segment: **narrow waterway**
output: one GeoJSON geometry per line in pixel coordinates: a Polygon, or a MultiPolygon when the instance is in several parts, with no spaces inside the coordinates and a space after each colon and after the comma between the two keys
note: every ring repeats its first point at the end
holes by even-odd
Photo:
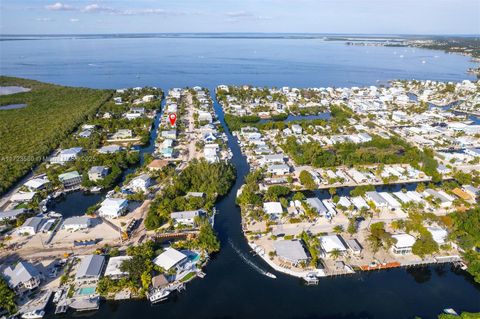
{"type": "Polygon", "coordinates": [[[84,315],[93,318],[105,319],[156,318],[255,318],[325,318],[340,319],[369,318],[410,319],[418,315],[425,319],[434,318],[446,307],[452,307],[458,311],[480,311],[480,288],[465,272],[454,269],[449,265],[404,269],[394,269],[377,272],[362,273],[341,277],[322,278],[318,286],[305,286],[299,279],[275,272],[277,279],[272,279],[262,274],[262,270],[272,271],[262,259],[251,254],[250,249],[242,233],[239,207],[235,205],[236,194],[249,170],[248,162],[241,152],[236,139],[227,129],[221,108],[214,98],[214,107],[228,137],[228,144],[233,154],[232,161],[237,171],[237,179],[230,192],[217,203],[219,213],[216,218],[215,227],[221,241],[221,251],[213,257],[205,269],[206,277],[202,279],[197,279],[188,284],[186,291],[173,296],[166,302],[153,306],[145,300],[137,300],[102,303],[100,310],[84,315]]]}

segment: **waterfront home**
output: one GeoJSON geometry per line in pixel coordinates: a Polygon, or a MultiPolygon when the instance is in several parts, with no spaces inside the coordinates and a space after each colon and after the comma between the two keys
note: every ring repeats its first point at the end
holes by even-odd
{"type": "Polygon", "coordinates": [[[79,171],[70,171],[72,172],[68,172],[58,175],[58,178],[65,188],[71,188],[80,185],[82,182],[82,176],[77,172],[79,171]]]}
{"type": "Polygon", "coordinates": [[[267,171],[267,172],[272,174],[275,175],[284,175],[289,173],[290,172],[290,168],[288,165],[284,164],[279,164],[281,165],[272,165],[268,166],[267,171]]]}
{"type": "Polygon", "coordinates": [[[465,200],[466,201],[470,200],[473,198],[469,194],[462,189],[457,187],[457,188],[452,189],[451,192],[456,196],[461,199],[465,200]]]}
{"type": "Polygon", "coordinates": [[[45,176],[46,177],[39,177],[28,180],[24,185],[26,187],[30,190],[33,191],[38,191],[42,190],[46,188],[50,185],[50,183],[49,179],[45,176]]]}
{"type": "Polygon", "coordinates": [[[282,260],[291,264],[295,266],[303,262],[308,262],[309,258],[305,251],[305,250],[301,242],[297,240],[278,240],[273,243],[277,256],[282,260]]]}
{"type": "Polygon", "coordinates": [[[202,111],[198,112],[198,121],[202,122],[206,122],[211,123],[213,122],[213,118],[211,114],[208,112],[207,112],[202,111]]]}
{"type": "Polygon", "coordinates": [[[356,196],[351,198],[351,201],[355,208],[359,211],[363,209],[369,209],[369,205],[368,204],[363,197],[360,196],[356,196]]]}
{"type": "Polygon", "coordinates": [[[416,240],[416,238],[411,235],[403,233],[404,234],[398,234],[392,235],[392,238],[397,241],[393,244],[392,249],[393,253],[400,255],[404,255],[409,254],[412,252],[412,247],[414,244],[416,240]]]}
{"type": "Polygon", "coordinates": [[[338,235],[325,235],[327,236],[322,236],[319,238],[320,244],[321,249],[322,247],[323,254],[325,257],[327,253],[328,254],[332,253],[333,251],[337,251],[341,253],[345,252],[347,251],[347,247],[345,243],[344,242],[342,237],[338,235]]]}
{"type": "Polygon", "coordinates": [[[170,139],[175,140],[176,138],[176,130],[173,129],[173,130],[162,131],[161,133],[161,137],[165,138],[166,139],[170,139]]]}
{"type": "Polygon", "coordinates": [[[133,137],[133,135],[132,130],[128,129],[119,129],[117,132],[112,135],[111,139],[116,140],[128,139],[133,137]]]}
{"type": "Polygon", "coordinates": [[[208,147],[208,146],[212,144],[207,144],[204,149],[204,157],[207,162],[211,163],[215,163],[219,161],[218,153],[216,148],[208,147]]]}
{"type": "Polygon", "coordinates": [[[105,261],[105,257],[101,255],[87,255],[82,257],[82,259],[77,269],[75,277],[75,281],[80,284],[92,283],[96,283],[100,279],[104,266],[105,261]]]}
{"type": "Polygon", "coordinates": [[[453,198],[445,193],[441,191],[437,191],[433,189],[426,189],[423,193],[425,197],[429,197],[430,195],[432,197],[439,202],[441,207],[446,208],[448,208],[452,206],[453,202],[453,198]]]}
{"type": "Polygon", "coordinates": [[[78,132],[78,137],[81,138],[90,138],[91,134],[92,134],[92,130],[86,129],[84,130],[82,130],[79,134],[78,132]]]}
{"type": "Polygon", "coordinates": [[[357,240],[358,239],[346,239],[345,242],[347,245],[350,251],[356,255],[360,255],[363,249],[363,248],[357,240]]]}
{"type": "Polygon", "coordinates": [[[114,145],[107,145],[102,147],[97,151],[101,154],[112,154],[117,153],[123,150],[124,148],[118,145],[112,144],[114,145]]]}
{"type": "Polygon", "coordinates": [[[156,265],[160,267],[166,271],[168,271],[175,266],[179,270],[188,260],[188,256],[183,253],[173,248],[169,247],[163,252],[154,259],[153,261],[156,265]]]}
{"type": "Polygon", "coordinates": [[[195,218],[201,216],[205,215],[205,211],[201,210],[192,210],[194,211],[189,211],[171,212],[170,216],[176,225],[180,225],[194,226],[195,224],[195,218]]]}
{"type": "Polygon", "coordinates": [[[110,218],[117,218],[125,213],[128,207],[128,201],[124,199],[118,198],[106,198],[101,204],[101,206],[98,211],[100,216],[110,218]]]}
{"type": "Polygon", "coordinates": [[[413,199],[409,197],[407,193],[402,191],[396,191],[398,192],[393,192],[393,195],[401,201],[399,202],[406,203],[413,202],[413,199]]]}
{"type": "Polygon", "coordinates": [[[386,207],[388,206],[388,204],[387,200],[380,195],[377,191],[369,191],[365,193],[365,196],[367,200],[373,202],[374,204],[377,208],[386,207]]]}
{"type": "Polygon", "coordinates": [[[90,218],[86,216],[74,216],[64,220],[62,227],[66,230],[77,231],[77,230],[86,229],[90,227],[91,225],[91,218],[90,218]]]}
{"type": "Polygon", "coordinates": [[[480,148],[468,148],[470,149],[465,149],[464,152],[466,154],[476,158],[476,157],[480,157],[480,148]]]}
{"type": "Polygon", "coordinates": [[[67,162],[75,160],[82,152],[84,150],[80,147],[75,147],[71,148],[62,150],[55,156],[50,159],[50,163],[55,164],[60,164],[62,165],[67,162]]]}
{"type": "Polygon", "coordinates": [[[17,232],[23,234],[34,235],[39,231],[40,227],[44,220],[40,217],[30,217],[19,227],[17,228],[17,232]]]}
{"type": "Polygon", "coordinates": [[[18,216],[25,213],[27,209],[23,208],[19,208],[19,209],[8,210],[4,211],[0,211],[0,221],[3,220],[16,220],[18,216]]]}
{"type": "Polygon", "coordinates": [[[328,210],[319,198],[315,197],[313,198],[308,198],[306,199],[306,203],[312,208],[321,216],[323,216],[327,214],[328,210]]]}
{"type": "Polygon", "coordinates": [[[88,174],[89,180],[94,181],[96,181],[101,180],[107,176],[109,172],[109,168],[104,166],[94,166],[89,169],[88,174]]]}
{"type": "Polygon", "coordinates": [[[266,214],[272,218],[280,218],[283,213],[283,209],[281,203],[279,202],[264,202],[263,205],[263,209],[266,214]]]}
{"type": "Polygon", "coordinates": [[[263,155],[259,160],[259,164],[262,166],[268,164],[280,164],[285,162],[285,158],[284,154],[280,154],[271,154],[263,155]]]}
{"type": "Polygon", "coordinates": [[[169,285],[170,282],[164,274],[162,274],[152,277],[151,285],[153,290],[157,290],[165,287],[169,285]]]}
{"type": "Polygon", "coordinates": [[[35,266],[25,261],[20,261],[14,266],[9,266],[3,271],[3,275],[10,288],[15,291],[16,294],[21,294],[27,291],[32,290],[36,288],[41,284],[42,276],[35,266]]]}
{"type": "Polygon", "coordinates": [[[294,134],[298,134],[298,135],[302,134],[303,130],[301,126],[297,124],[293,124],[291,127],[291,129],[293,133],[294,134]]]}
{"type": "Polygon", "coordinates": [[[427,227],[428,232],[430,232],[434,241],[439,245],[442,245],[446,243],[447,239],[448,233],[445,229],[438,227],[427,227]]]}
{"type": "Polygon", "coordinates": [[[385,199],[387,203],[387,207],[388,207],[392,210],[396,210],[401,208],[401,204],[389,193],[385,192],[379,192],[378,194],[383,198],[385,199]]]}
{"type": "Polygon", "coordinates": [[[143,174],[138,176],[131,180],[129,184],[128,188],[134,191],[135,192],[142,192],[146,193],[148,191],[148,187],[152,186],[152,181],[149,175],[147,174],[143,174]]]}
{"type": "Polygon", "coordinates": [[[119,279],[128,275],[128,273],[126,272],[121,271],[120,267],[123,262],[132,258],[134,258],[131,256],[118,256],[114,257],[110,257],[104,274],[105,277],[109,277],[113,279],[119,279]]]}

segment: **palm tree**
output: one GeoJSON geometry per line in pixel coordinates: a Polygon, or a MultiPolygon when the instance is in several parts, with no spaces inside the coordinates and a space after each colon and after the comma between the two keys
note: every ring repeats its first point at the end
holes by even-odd
{"type": "Polygon", "coordinates": [[[333,258],[335,260],[339,258],[341,254],[340,250],[336,248],[337,249],[334,249],[329,253],[331,258],[333,258]]]}
{"type": "Polygon", "coordinates": [[[339,234],[343,232],[343,230],[344,230],[342,225],[337,225],[333,228],[333,232],[336,232],[334,233],[339,234]]]}

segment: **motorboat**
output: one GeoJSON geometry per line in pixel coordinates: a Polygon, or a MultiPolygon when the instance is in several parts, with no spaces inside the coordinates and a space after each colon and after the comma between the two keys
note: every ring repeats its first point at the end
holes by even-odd
{"type": "Polygon", "coordinates": [[[44,314],[45,316],[45,311],[41,310],[36,310],[34,311],[28,312],[22,315],[22,318],[27,319],[34,319],[43,318],[44,314]]]}
{"type": "Polygon", "coordinates": [[[164,288],[154,292],[154,293],[149,296],[149,298],[150,302],[155,303],[160,302],[166,300],[171,292],[169,289],[164,288]]]}

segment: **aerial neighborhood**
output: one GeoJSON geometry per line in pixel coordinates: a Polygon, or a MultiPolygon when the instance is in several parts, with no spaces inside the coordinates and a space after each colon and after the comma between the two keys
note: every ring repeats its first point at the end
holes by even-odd
{"type": "Polygon", "coordinates": [[[215,204],[227,195],[237,176],[238,163],[244,162],[249,169],[244,182],[236,194],[236,204],[241,208],[241,228],[251,250],[275,271],[302,278],[306,284],[316,284],[325,276],[348,275],[356,272],[428,264],[451,263],[469,272],[478,261],[469,253],[473,248],[463,227],[479,216],[478,199],[480,192],[480,123],[477,117],[479,82],[393,81],[387,86],[336,88],[265,88],[219,85],[215,90],[216,105],[207,87],[173,88],[164,93],[160,88],[150,87],[110,90],[108,99],[93,112],[44,159],[7,192],[0,199],[1,261],[1,285],[14,304],[6,312],[29,318],[43,318],[48,303],[53,301],[55,314],[98,309],[102,300],[141,298],[157,303],[185,290],[189,281],[206,276],[203,268],[221,247],[214,228],[216,215],[220,213],[215,204]]]}

